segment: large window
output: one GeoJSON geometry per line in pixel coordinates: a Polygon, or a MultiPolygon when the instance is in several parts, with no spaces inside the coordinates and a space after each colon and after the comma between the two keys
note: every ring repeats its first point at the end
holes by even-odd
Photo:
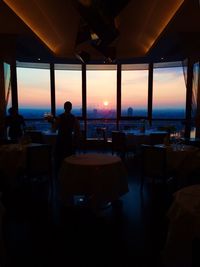
{"type": "Polygon", "coordinates": [[[50,75],[49,64],[39,64],[23,63],[22,68],[19,62],[17,69],[18,94],[19,111],[24,117],[28,119],[37,118],[43,118],[44,112],[51,112],[50,89],[50,75]]]}
{"type": "Polygon", "coordinates": [[[95,119],[98,118],[116,118],[116,89],[117,79],[116,66],[111,66],[111,67],[104,65],[98,66],[89,65],[87,68],[87,117],[95,119]],[[101,67],[102,67],[103,66],[103,71],[101,67]]]}
{"type": "MultiPolygon", "coordinates": [[[[183,120],[185,119],[186,97],[186,89],[182,66],[180,62],[164,62],[154,64],[153,77],[153,102],[152,108],[153,126],[158,127],[162,127],[163,122],[167,123],[171,126],[181,129],[184,127],[183,120]],[[175,124],[179,119],[180,125],[175,124]]],[[[117,100],[117,65],[112,64],[106,65],[92,65],[88,64],[86,67],[86,108],[87,116],[88,136],[95,137],[96,128],[102,127],[107,129],[109,133],[116,128],[117,100]]],[[[17,72],[18,92],[19,112],[28,120],[39,119],[44,121],[44,114],[51,111],[50,64],[38,63],[25,63],[17,62],[17,72]]],[[[121,114],[120,129],[128,128],[135,128],[140,121],[141,117],[145,118],[148,114],[148,64],[123,64],[121,74],[121,114]]],[[[55,64],[55,95],[56,113],[57,115],[63,112],[63,105],[65,101],[71,101],[73,105],[72,113],[77,116],[82,117],[82,98],[82,66],[79,64],[55,64]]],[[[9,85],[6,86],[8,92],[9,85]]],[[[6,95],[10,96],[7,92],[6,95]]]]}
{"type": "Polygon", "coordinates": [[[168,67],[161,64],[155,64],[153,76],[153,117],[154,119],[158,118],[183,119],[185,118],[186,94],[186,89],[184,77],[183,72],[183,67],[181,66],[168,67]]]}
{"type": "Polygon", "coordinates": [[[73,65],[55,64],[55,81],[56,103],[56,113],[59,114],[63,112],[63,106],[64,102],[68,101],[72,102],[73,106],[73,110],[72,111],[74,115],[78,116],[82,116],[82,78],[81,65],[73,65]]]}
{"type": "Polygon", "coordinates": [[[121,74],[122,79],[121,86],[122,90],[121,95],[121,115],[124,116],[132,117],[143,116],[147,116],[148,91],[148,66],[146,65],[122,65],[122,76],[121,74]]]}

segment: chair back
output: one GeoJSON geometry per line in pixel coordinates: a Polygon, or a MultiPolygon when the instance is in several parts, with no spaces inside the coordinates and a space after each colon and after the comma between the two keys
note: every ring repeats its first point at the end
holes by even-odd
{"type": "Polygon", "coordinates": [[[44,143],[44,139],[43,135],[41,131],[26,131],[26,135],[30,137],[31,138],[31,142],[33,143],[37,143],[42,144],[44,143]]]}
{"type": "Polygon", "coordinates": [[[112,131],[112,152],[114,152],[125,153],[126,149],[126,137],[125,133],[118,131],[112,131]]]}
{"type": "Polygon", "coordinates": [[[161,147],[148,145],[142,145],[142,175],[148,177],[156,178],[160,178],[165,179],[166,173],[166,149],[165,147],[161,147]]]}
{"type": "Polygon", "coordinates": [[[50,175],[52,170],[51,146],[49,145],[41,144],[43,145],[36,145],[28,146],[27,149],[27,153],[26,170],[26,174],[30,177],[46,175],[50,175]]]}
{"type": "Polygon", "coordinates": [[[163,144],[165,140],[165,138],[169,137],[168,136],[168,133],[151,133],[150,136],[150,145],[163,144]]]}
{"type": "Polygon", "coordinates": [[[37,194],[41,191],[37,191],[41,189],[42,189],[42,196],[46,198],[48,205],[50,204],[50,200],[52,199],[53,195],[53,176],[52,171],[53,173],[52,162],[52,148],[50,145],[42,144],[31,144],[33,145],[27,147],[27,157],[25,174],[26,180],[30,186],[31,190],[30,194],[37,194]]]}
{"type": "Polygon", "coordinates": [[[86,140],[87,140],[86,136],[86,132],[85,130],[81,130],[80,133],[80,134],[77,147],[79,153],[80,152],[85,152],[86,148],[86,140]]]}
{"type": "Polygon", "coordinates": [[[97,139],[102,140],[106,142],[107,139],[106,134],[106,128],[102,127],[97,127],[96,130],[97,139]]]}

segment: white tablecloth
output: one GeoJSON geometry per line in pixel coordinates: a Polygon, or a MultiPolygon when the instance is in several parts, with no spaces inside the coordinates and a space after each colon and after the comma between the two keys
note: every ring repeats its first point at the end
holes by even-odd
{"type": "Polygon", "coordinates": [[[163,131],[158,131],[152,129],[146,130],[143,132],[142,132],[139,130],[127,130],[123,132],[126,134],[126,141],[127,145],[133,145],[138,146],[142,144],[150,144],[151,142],[150,135],[153,134],[166,134],[167,136],[167,132],[163,131]]]}
{"type": "MultiPolygon", "coordinates": [[[[167,155],[167,163],[168,169],[173,170],[179,170],[179,168],[181,168],[183,163],[183,161],[185,165],[188,162],[184,161],[188,159],[187,158],[194,156],[193,155],[198,149],[195,147],[187,145],[172,145],[166,147],[167,155]]],[[[185,167],[187,167],[186,165],[185,167]]]]}
{"type": "Polygon", "coordinates": [[[119,157],[103,154],[83,154],[79,155],[74,155],[66,158],[63,162],[61,168],[59,177],[61,185],[61,194],[63,201],[67,195],[87,195],[91,197],[93,204],[102,202],[113,201],[117,199],[122,195],[128,192],[128,185],[126,177],[127,173],[125,167],[123,163],[119,157]]]}
{"type": "Polygon", "coordinates": [[[174,201],[168,212],[169,224],[168,235],[163,255],[164,259],[165,266],[170,267],[192,267],[192,243],[195,238],[200,238],[200,185],[194,185],[182,189],[175,193],[174,197],[174,201]]]}
{"type": "Polygon", "coordinates": [[[123,132],[127,133],[126,134],[142,136],[142,135],[149,136],[151,134],[167,134],[167,132],[165,131],[161,131],[150,129],[143,131],[142,131],[138,129],[132,129],[130,130],[124,130],[123,132]]]}

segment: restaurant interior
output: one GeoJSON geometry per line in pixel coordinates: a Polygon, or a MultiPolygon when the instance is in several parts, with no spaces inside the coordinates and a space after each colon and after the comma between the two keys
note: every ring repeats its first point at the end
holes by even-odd
{"type": "Polygon", "coordinates": [[[118,266],[193,267],[200,266],[200,4],[200,0],[145,0],[141,1],[127,0],[28,0],[1,0],[0,5],[0,267],[29,266],[37,267],[50,266],[118,266]],[[79,124],[78,135],[72,128],[73,153],[64,157],[58,165],[57,159],[59,131],[55,129],[53,123],[63,111],[64,101],[71,101],[73,105],[72,110],[79,124]],[[11,106],[24,118],[23,135],[14,140],[8,136],[7,116],[11,106]],[[95,101],[102,95],[103,107],[98,106],[95,101]],[[162,105],[169,96],[168,106],[163,109],[162,105]],[[179,79],[179,87],[170,87],[179,79]],[[136,105],[145,98],[142,108],[136,105]],[[140,74],[144,81],[138,84],[140,74]],[[42,110],[34,113],[38,108],[40,104],[42,110]],[[35,106],[30,102],[36,98],[35,106]],[[163,102],[158,101],[161,96],[163,102]],[[78,84],[78,90],[74,85],[78,84]]]}

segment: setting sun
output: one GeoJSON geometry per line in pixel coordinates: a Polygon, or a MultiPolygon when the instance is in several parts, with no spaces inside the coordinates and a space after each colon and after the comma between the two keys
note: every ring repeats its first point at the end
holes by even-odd
{"type": "Polygon", "coordinates": [[[103,105],[106,106],[108,106],[109,102],[107,101],[103,101],[103,105]]]}

